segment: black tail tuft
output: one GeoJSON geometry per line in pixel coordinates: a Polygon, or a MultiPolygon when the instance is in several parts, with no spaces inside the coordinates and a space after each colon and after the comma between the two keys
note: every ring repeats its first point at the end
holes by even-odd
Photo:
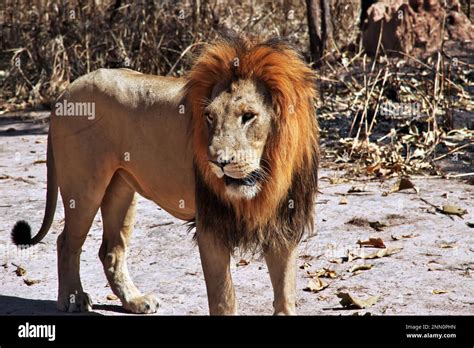
{"type": "Polygon", "coordinates": [[[26,221],[22,220],[21,221],[17,221],[15,225],[12,230],[11,235],[12,240],[15,245],[27,245],[31,244],[32,237],[31,236],[31,227],[26,221]]]}

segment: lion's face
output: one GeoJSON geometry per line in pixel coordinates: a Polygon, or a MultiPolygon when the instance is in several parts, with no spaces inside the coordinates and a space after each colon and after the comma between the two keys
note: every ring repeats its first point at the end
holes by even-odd
{"type": "Polygon", "coordinates": [[[213,173],[225,182],[226,192],[231,199],[253,199],[260,190],[264,181],[268,174],[268,165],[262,157],[267,138],[271,129],[271,121],[274,116],[270,95],[262,83],[252,80],[238,80],[226,85],[220,83],[214,87],[209,104],[204,109],[208,131],[208,163],[213,173]]]}

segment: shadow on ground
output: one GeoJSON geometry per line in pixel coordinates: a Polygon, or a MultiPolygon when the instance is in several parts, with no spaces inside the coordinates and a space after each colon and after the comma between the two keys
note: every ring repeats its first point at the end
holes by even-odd
{"type": "MultiPolygon", "coordinates": [[[[0,308],[2,308],[2,313],[8,315],[102,315],[94,312],[84,313],[67,313],[61,312],[56,309],[56,301],[48,300],[30,299],[13,296],[6,296],[0,295],[0,308]]],[[[105,307],[96,309],[100,309],[119,312],[120,306],[104,305],[105,306],[93,306],[96,307],[105,307]],[[111,308],[116,307],[118,308],[111,308]]]]}
{"type": "Polygon", "coordinates": [[[25,112],[20,112],[8,116],[4,116],[0,117],[0,136],[12,136],[35,135],[40,135],[48,133],[49,125],[48,121],[49,119],[49,112],[45,111],[35,112],[34,111],[33,115],[29,115],[25,112]]]}

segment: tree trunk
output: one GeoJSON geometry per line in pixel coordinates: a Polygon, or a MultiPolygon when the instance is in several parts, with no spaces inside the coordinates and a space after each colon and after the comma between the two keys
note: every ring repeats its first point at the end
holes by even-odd
{"type": "Polygon", "coordinates": [[[323,45],[323,52],[330,47],[333,43],[332,44],[333,36],[333,26],[331,16],[332,18],[331,1],[332,0],[321,0],[321,7],[323,11],[322,30],[324,47],[323,45]]]}
{"type": "Polygon", "coordinates": [[[330,18],[330,7],[329,0],[306,0],[308,28],[309,32],[310,46],[311,55],[313,60],[317,66],[320,66],[322,57],[327,46],[328,38],[332,37],[332,26],[330,18]]]}
{"type": "Polygon", "coordinates": [[[376,2],[376,0],[361,0],[361,8],[360,21],[360,25],[362,29],[363,27],[365,19],[366,21],[367,15],[367,11],[370,6],[376,2]]]}

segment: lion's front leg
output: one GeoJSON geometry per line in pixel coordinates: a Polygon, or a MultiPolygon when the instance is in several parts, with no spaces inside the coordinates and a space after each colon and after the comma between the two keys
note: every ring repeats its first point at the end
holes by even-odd
{"type": "Polygon", "coordinates": [[[208,231],[198,228],[196,235],[206,284],[210,314],[213,315],[231,315],[237,313],[237,306],[234,289],[231,276],[230,267],[230,252],[224,244],[216,238],[212,231],[208,231]]]}
{"type": "Polygon", "coordinates": [[[99,256],[103,264],[106,276],[115,295],[119,297],[125,309],[134,313],[155,313],[159,306],[157,299],[153,294],[149,294],[143,295],[134,284],[129,274],[126,260],[128,247],[132,233],[134,221],[136,204],[137,199],[135,193],[121,177],[116,174],[113,178],[107,190],[101,206],[103,221],[104,231],[102,244],[99,252],[99,256]]]}
{"type": "Polygon", "coordinates": [[[265,253],[265,258],[269,271],[274,293],[274,315],[292,315],[296,314],[296,269],[297,247],[290,247],[282,250],[267,250],[265,253]]]}

